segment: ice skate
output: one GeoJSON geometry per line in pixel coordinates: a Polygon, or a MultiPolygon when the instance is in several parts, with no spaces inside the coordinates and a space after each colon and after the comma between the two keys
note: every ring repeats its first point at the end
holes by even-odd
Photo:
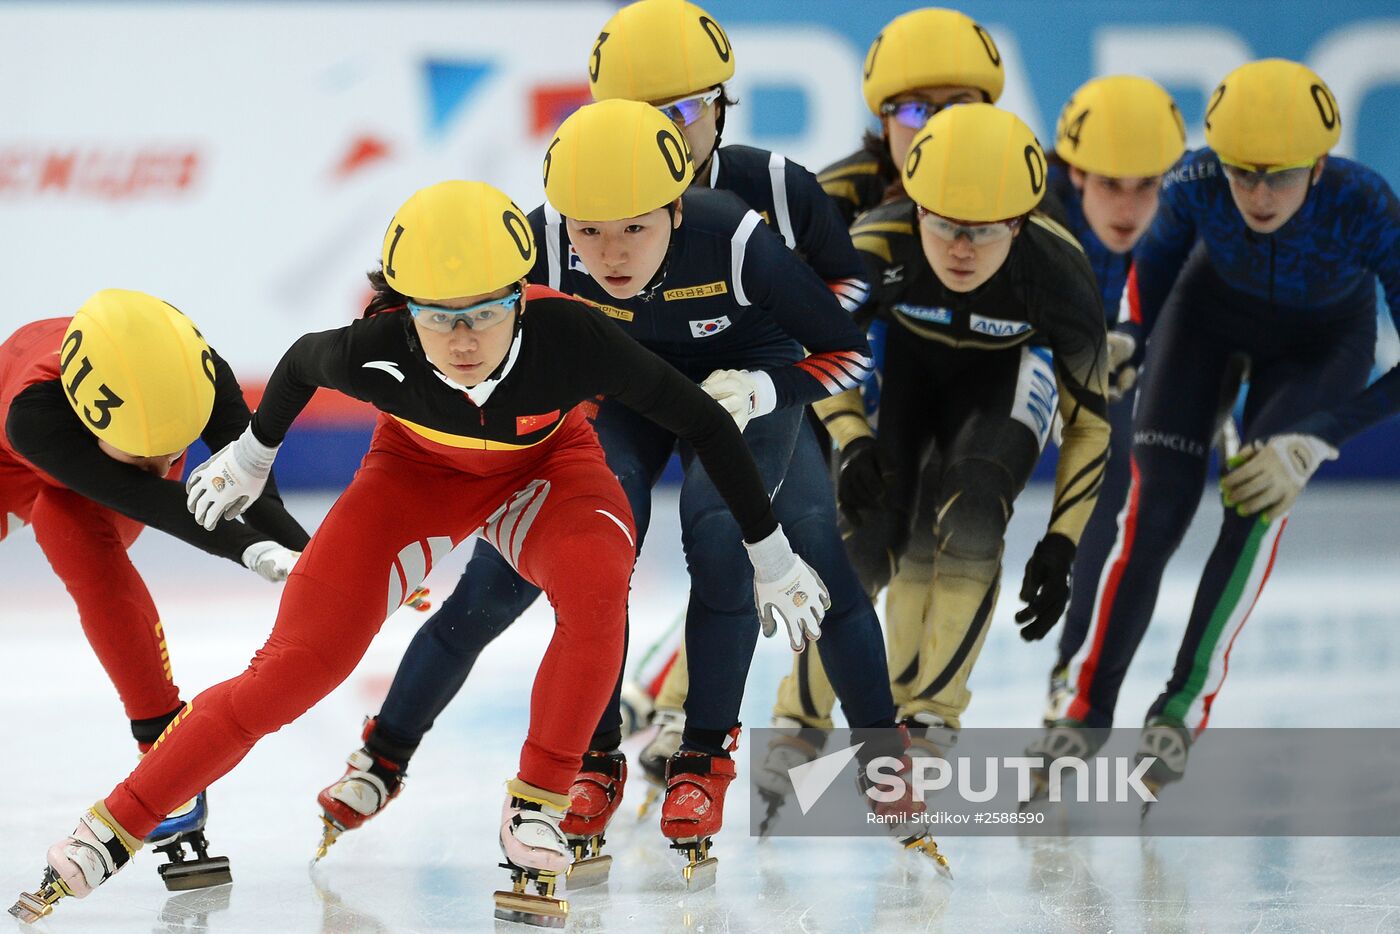
{"type": "Polygon", "coordinates": [[[620,696],[620,711],[622,719],[622,737],[625,738],[643,729],[650,723],[654,708],[654,701],[643,685],[633,681],[625,681],[621,689],[620,696]]]}
{"type": "Polygon", "coordinates": [[[759,836],[764,837],[781,807],[794,792],[789,770],[813,761],[820,756],[828,735],[825,731],[805,727],[799,720],[775,715],[773,719],[773,728],[785,731],[773,737],[763,762],[752,777],[766,810],[759,826],[759,836]]]}
{"type": "Polygon", "coordinates": [[[1071,685],[1069,664],[1055,666],[1050,673],[1046,704],[1042,718],[1042,724],[1048,730],[1058,721],[1064,718],[1067,707],[1075,694],[1071,685]]]}
{"type": "Polygon", "coordinates": [[[495,918],[537,926],[563,928],[568,916],[568,901],[554,897],[559,876],[569,870],[570,846],[561,827],[566,812],[543,801],[508,793],[503,810],[499,841],[505,861],[499,865],[511,872],[512,890],[494,892],[495,918]]]}
{"type": "MultiPolygon", "coordinates": [[[[666,771],[667,785],[661,816],[661,831],[671,842],[671,847],[685,855],[688,861],[681,874],[689,887],[694,891],[712,885],[716,878],[717,860],[709,855],[712,838],[722,828],[724,793],[736,774],[735,762],[729,757],[682,751],[668,759],[666,771]]],[[[737,748],[737,728],[732,735],[733,742],[728,751],[737,748]]]]}
{"type": "MultiPolygon", "coordinates": [[[[873,813],[877,814],[901,847],[907,851],[922,854],[932,861],[937,872],[948,879],[952,879],[950,864],[924,825],[917,822],[917,816],[926,810],[925,804],[913,798],[913,782],[906,782],[906,795],[894,802],[878,802],[867,793],[870,783],[863,768],[858,773],[857,784],[873,813]]],[[[910,756],[941,757],[957,742],[958,731],[947,726],[942,718],[930,712],[919,712],[899,726],[903,734],[904,750],[901,773],[909,773],[913,766],[910,756]]]]}
{"type": "MultiPolygon", "coordinates": [[[[1134,766],[1149,758],[1155,759],[1142,778],[1143,785],[1156,797],[1164,786],[1183,779],[1192,738],[1189,731],[1177,722],[1166,718],[1155,717],[1149,719],[1142,732],[1134,761],[1134,766]]],[[[1141,815],[1144,820],[1148,815],[1152,802],[1143,801],[1141,815]]]]}
{"type": "Polygon", "coordinates": [[[161,822],[145,840],[157,852],[166,857],[168,861],[157,869],[168,891],[185,891],[232,883],[230,863],[227,857],[208,855],[208,842],[204,833],[208,812],[206,792],[201,792],[161,822]]]}
{"type": "Polygon", "coordinates": [[[644,799],[639,808],[638,819],[643,819],[666,788],[666,767],[669,760],[680,748],[685,720],[684,711],[667,708],[658,708],[653,712],[652,723],[658,726],[658,732],[638,756],[638,762],[648,782],[644,799]]]}
{"type": "MultiPolygon", "coordinates": [[[[313,863],[325,857],[329,848],[344,831],[358,828],[385,808],[400,792],[407,776],[400,764],[371,753],[366,746],[351,754],[347,760],[348,768],[340,779],[320,792],[317,799],[322,809],[323,834],[313,863]]],[[[374,729],[375,719],[368,719],[362,734],[366,743],[374,729]]]]}
{"type": "Polygon", "coordinates": [[[604,831],[621,804],[627,773],[626,758],[621,752],[601,752],[591,751],[585,754],[580,771],[570,791],[570,809],[561,826],[572,850],[574,860],[567,873],[568,887],[573,890],[608,882],[612,856],[600,854],[605,842],[604,831]]]}
{"type": "Polygon", "coordinates": [[[120,832],[100,804],[85,812],[73,834],[50,847],[46,855],[47,865],[41,884],[34,893],[23,893],[8,912],[23,923],[31,924],[51,913],[54,904],[64,897],[83,898],[122,868],[130,859],[140,844],[120,832]]]}
{"type": "Polygon", "coordinates": [[[1026,756],[1042,758],[1043,765],[1030,771],[1032,784],[1030,798],[1019,805],[1023,810],[1030,804],[1060,791],[1058,779],[1052,781],[1052,765],[1058,759],[1078,759],[1086,762],[1096,755],[1108,737],[1108,729],[1090,728],[1076,720],[1062,719],[1057,721],[1037,740],[1026,749],[1026,756]]]}

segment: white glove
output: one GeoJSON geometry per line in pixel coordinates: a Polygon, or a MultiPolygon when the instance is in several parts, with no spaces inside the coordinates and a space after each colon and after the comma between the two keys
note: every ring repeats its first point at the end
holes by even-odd
{"type": "Polygon", "coordinates": [[[220,519],[231,519],[241,514],[261,495],[278,448],[265,446],[255,438],[249,425],[236,441],[226,446],[196,468],[187,481],[187,507],[200,525],[212,532],[220,519]]]}
{"type": "Polygon", "coordinates": [[[821,635],[820,624],[831,603],[827,588],[814,571],[793,552],[781,528],[757,543],[745,545],[754,568],[755,597],[764,637],[772,637],[776,631],[777,620],[781,619],[787,628],[793,652],[801,652],[808,641],[816,641],[821,635]]]}
{"type": "Polygon", "coordinates": [[[1136,341],[1132,336],[1126,333],[1110,330],[1107,335],[1108,376],[1108,396],[1111,401],[1118,401],[1131,390],[1135,384],[1137,376],[1137,367],[1125,365],[1132,357],[1136,349],[1136,341]]]}
{"type": "Polygon", "coordinates": [[[262,541],[246,547],[241,559],[245,566],[270,582],[276,583],[285,581],[302,553],[291,550],[272,541],[262,541]]]}
{"type": "Polygon", "coordinates": [[[1267,523],[1286,514],[1323,461],[1337,459],[1339,451],[1317,436],[1296,433],[1276,435],[1267,439],[1254,441],[1228,462],[1229,471],[1220,481],[1226,507],[1235,509],[1242,517],[1262,513],[1267,523]]]}
{"type": "Polygon", "coordinates": [[[769,414],[776,408],[776,391],[770,376],[765,371],[735,370],[715,370],[701,383],[701,387],[730,414],[741,433],[750,419],[769,414]]]}

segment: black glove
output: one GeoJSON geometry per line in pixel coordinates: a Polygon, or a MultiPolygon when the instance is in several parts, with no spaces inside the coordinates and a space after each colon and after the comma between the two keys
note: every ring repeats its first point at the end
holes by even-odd
{"type": "Polygon", "coordinates": [[[1062,534],[1050,533],[1037,544],[1026,566],[1020,598],[1027,606],[1015,614],[1016,623],[1021,624],[1020,635],[1026,641],[1040,640],[1051,630],[1063,614],[1070,596],[1070,577],[1076,546],[1062,534]]]}
{"type": "Polygon", "coordinates": [[[885,496],[890,471],[884,456],[879,450],[873,438],[859,437],[848,443],[841,453],[840,468],[838,483],[838,498],[841,509],[849,515],[856,510],[872,508],[880,504],[885,496]]]}

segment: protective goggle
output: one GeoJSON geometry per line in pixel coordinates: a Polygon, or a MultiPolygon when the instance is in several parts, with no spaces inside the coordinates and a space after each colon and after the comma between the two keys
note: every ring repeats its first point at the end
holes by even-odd
{"type": "Polygon", "coordinates": [[[1222,169],[1229,180],[1243,188],[1252,191],[1262,183],[1273,191],[1293,189],[1306,183],[1309,178],[1317,160],[1311,160],[1299,164],[1261,168],[1257,168],[1228,161],[1221,159],[1222,169]]]}
{"type": "Polygon", "coordinates": [[[921,100],[900,102],[886,102],[880,105],[879,111],[882,116],[892,117],[895,121],[908,128],[916,130],[921,129],[933,115],[948,107],[956,106],[963,101],[957,101],[941,104],[921,100]]]}
{"type": "Polygon", "coordinates": [[[918,214],[922,227],[938,238],[949,243],[955,242],[959,237],[965,238],[974,246],[981,246],[1006,240],[1013,236],[1021,225],[1021,218],[984,224],[965,224],[951,220],[919,207],[918,214]]]}
{"type": "Polygon", "coordinates": [[[416,321],[428,330],[441,333],[451,333],[459,322],[464,322],[469,330],[480,331],[491,328],[509,319],[512,313],[519,310],[522,294],[520,287],[516,286],[510,293],[503,297],[460,309],[455,309],[427,304],[419,304],[409,300],[406,305],[416,321]]]}
{"type": "Polygon", "coordinates": [[[723,89],[716,87],[702,93],[678,99],[657,107],[669,119],[679,127],[689,126],[701,117],[707,108],[713,105],[721,96],[723,89]]]}

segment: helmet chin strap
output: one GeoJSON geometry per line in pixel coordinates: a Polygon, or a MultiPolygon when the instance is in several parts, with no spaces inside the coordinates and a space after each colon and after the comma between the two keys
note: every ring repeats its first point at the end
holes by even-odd
{"type": "Polygon", "coordinates": [[[708,181],[707,176],[715,154],[722,145],[722,137],[727,109],[724,104],[716,102],[716,127],[715,139],[705,161],[700,165],[695,167],[695,179],[708,187],[708,181]]]}
{"type": "Polygon", "coordinates": [[[637,293],[636,298],[643,301],[650,301],[666,277],[676,246],[675,205],[673,201],[667,208],[671,226],[668,232],[668,243],[666,252],[656,272],[646,286],[637,293]]]}

